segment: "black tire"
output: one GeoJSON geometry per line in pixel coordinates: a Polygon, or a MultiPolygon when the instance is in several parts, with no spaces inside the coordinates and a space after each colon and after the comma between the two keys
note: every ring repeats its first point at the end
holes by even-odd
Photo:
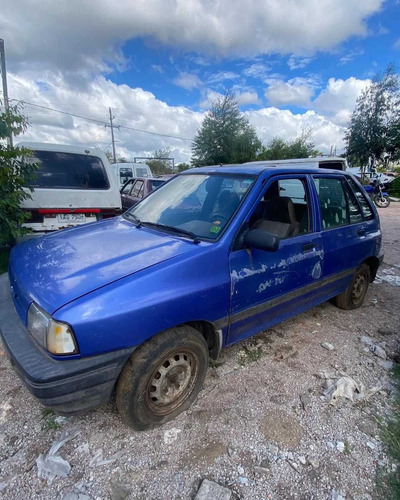
{"type": "Polygon", "coordinates": [[[352,279],[346,290],[341,294],[335,297],[334,300],[335,305],[340,308],[346,310],[350,310],[355,309],[361,306],[367,292],[370,280],[370,267],[364,263],[359,266],[354,274],[352,279]]]}
{"type": "Polygon", "coordinates": [[[202,387],[207,370],[209,358],[208,347],[204,338],[198,331],[189,326],[182,326],[165,331],[141,345],[132,355],[123,369],[118,380],[116,388],[116,403],[119,413],[126,424],[137,430],[144,430],[153,428],[168,422],[187,409],[193,403],[202,387]]]}
{"type": "Polygon", "coordinates": [[[387,208],[390,204],[390,198],[387,196],[385,196],[375,195],[373,199],[373,200],[377,207],[382,208],[387,208]]]}

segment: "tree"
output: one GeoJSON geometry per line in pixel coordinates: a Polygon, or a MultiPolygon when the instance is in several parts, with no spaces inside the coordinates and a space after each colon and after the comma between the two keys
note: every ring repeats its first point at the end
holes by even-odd
{"type": "Polygon", "coordinates": [[[319,155],[319,151],[315,149],[315,145],[310,141],[311,129],[306,129],[301,132],[300,136],[292,141],[286,141],[281,138],[276,137],[269,142],[267,146],[263,146],[261,151],[257,158],[259,160],[276,160],[285,159],[306,158],[319,155]]]}
{"type": "Polygon", "coordinates": [[[15,136],[20,134],[26,130],[27,124],[25,117],[21,115],[17,106],[11,106],[8,112],[4,111],[0,114],[0,233],[0,246],[12,243],[16,237],[28,232],[20,225],[30,217],[30,213],[23,210],[20,206],[22,201],[31,197],[29,193],[24,187],[34,191],[29,186],[34,181],[38,165],[30,161],[24,161],[24,157],[29,156],[29,150],[24,148],[14,147],[4,145],[5,139],[11,135],[15,136]]]}
{"type": "Polygon", "coordinates": [[[400,77],[395,71],[395,67],[391,63],[383,74],[379,74],[374,78],[370,86],[365,89],[358,99],[354,110],[352,114],[350,124],[346,132],[345,138],[348,158],[353,165],[365,168],[371,159],[375,161],[395,160],[400,157],[400,77]]]}
{"type": "Polygon", "coordinates": [[[146,164],[150,167],[154,175],[160,175],[170,173],[172,172],[172,165],[170,157],[171,153],[171,149],[167,147],[163,149],[155,150],[151,159],[146,160],[146,164]]]}
{"type": "Polygon", "coordinates": [[[184,162],[176,165],[175,169],[177,172],[181,172],[187,170],[191,168],[189,164],[184,162]]]}
{"type": "Polygon", "coordinates": [[[255,160],[258,152],[261,148],[261,143],[256,134],[255,130],[249,123],[239,110],[238,103],[234,95],[228,91],[225,95],[217,99],[206,114],[201,127],[198,131],[192,145],[192,158],[191,163],[194,165],[211,165],[231,163],[240,163],[255,160]]]}
{"type": "MultiPolygon", "coordinates": [[[[115,163],[114,162],[113,154],[111,152],[107,151],[106,150],[105,155],[111,164],[115,163]]],[[[128,159],[122,156],[120,156],[116,158],[116,162],[119,163],[128,163],[129,161],[128,159]]]]}

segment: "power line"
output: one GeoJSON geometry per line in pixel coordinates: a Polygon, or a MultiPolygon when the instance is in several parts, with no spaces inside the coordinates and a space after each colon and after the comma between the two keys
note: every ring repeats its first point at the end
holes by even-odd
{"type": "MultiPolygon", "coordinates": [[[[66,115],[75,117],[86,120],[106,126],[110,124],[108,122],[77,114],[60,110],[46,106],[36,104],[21,100],[13,99],[15,101],[31,106],[55,112],[66,115]]],[[[147,134],[152,135],[181,140],[192,142],[194,140],[189,138],[168,134],[158,133],[126,126],[118,125],[118,128],[147,134]]]]}

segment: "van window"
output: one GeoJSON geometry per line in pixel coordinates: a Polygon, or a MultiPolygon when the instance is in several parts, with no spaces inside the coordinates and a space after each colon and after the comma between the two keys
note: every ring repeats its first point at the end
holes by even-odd
{"type": "Polygon", "coordinates": [[[149,176],[147,168],[141,167],[136,167],[136,176],[139,177],[149,177],[149,176]]]}
{"type": "Polygon", "coordinates": [[[50,151],[38,151],[33,151],[34,155],[33,161],[37,161],[39,165],[36,178],[32,186],[35,188],[68,189],[97,189],[102,190],[109,189],[109,181],[103,164],[100,158],[93,156],[80,154],[50,151]]]}
{"type": "Polygon", "coordinates": [[[127,181],[133,177],[132,168],[128,167],[121,167],[119,172],[120,178],[120,182],[122,185],[126,183],[127,181]]]}
{"type": "Polygon", "coordinates": [[[319,168],[323,168],[337,170],[341,170],[341,171],[345,170],[345,167],[344,162],[338,161],[322,161],[324,162],[319,162],[319,168]]]}

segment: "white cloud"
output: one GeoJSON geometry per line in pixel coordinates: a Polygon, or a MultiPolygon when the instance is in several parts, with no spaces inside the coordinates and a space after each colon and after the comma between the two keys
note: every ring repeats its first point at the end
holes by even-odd
{"type": "Polygon", "coordinates": [[[240,75],[231,71],[222,71],[212,75],[208,78],[208,83],[210,84],[221,83],[228,80],[234,80],[240,78],[240,75]]]}
{"type": "Polygon", "coordinates": [[[73,76],[78,72],[87,74],[107,70],[108,66],[129,65],[123,56],[122,47],[126,41],[139,38],[166,46],[218,57],[251,56],[276,53],[301,55],[305,53],[311,54],[321,50],[330,50],[351,36],[364,36],[368,34],[366,19],[380,10],[384,0],[328,0],[321,1],[309,0],[298,2],[291,0],[254,0],[243,7],[243,3],[237,0],[177,0],[173,3],[162,0],[135,1],[129,0],[71,0],[61,4],[52,0],[42,0],[38,2],[17,0],[3,3],[0,31],[6,42],[10,70],[34,68],[39,64],[50,69],[58,69],[73,76]]]}
{"type": "Polygon", "coordinates": [[[362,49],[355,49],[346,54],[340,58],[339,63],[341,65],[343,65],[353,61],[356,58],[364,54],[364,50],[362,49]]]}
{"type": "Polygon", "coordinates": [[[345,80],[330,78],[326,87],[312,103],[313,108],[319,112],[324,114],[329,117],[334,122],[340,125],[347,125],[358,98],[362,92],[371,82],[370,80],[360,80],[354,77],[351,77],[345,80]]]}
{"type": "Polygon", "coordinates": [[[311,139],[319,150],[326,153],[330,151],[331,146],[337,147],[340,153],[344,146],[343,140],[344,134],[344,129],[334,124],[322,116],[312,111],[308,111],[303,114],[294,114],[288,110],[281,110],[277,108],[271,107],[245,113],[250,122],[256,129],[258,135],[264,144],[268,143],[272,139],[278,136],[286,140],[292,140],[300,135],[303,130],[307,129],[311,129],[311,139]]]}
{"type": "Polygon", "coordinates": [[[291,55],[287,63],[290,69],[290,70],[301,69],[305,68],[313,59],[312,57],[304,57],[291,55]]]}
{"type": "Polygon", "coordinates": [[[400,50],[400,38],[394,43],[393,47],[396,49],[400,50]]]}
{"type": "Polygon", "coordinates": [[[174,84],[183,88],[187,90],[192,90],[198,88],[199,88],[203,85],[200,79],[196,74],[190,73],[182,72],[175,78],[173,82],[174,84]]]}
{"type": "Polygon", "coordinates": [[[270,70],[270,66],[266,64],[258,62],[259,63],[254,63],[249,66],[243,70],[243,74],[247,77],[253,78],[254,79],[265,80],[269,74],[270,70]]]}
{"type": "Polygon", "coordinates": [[[291,83],[280,80],[272,83],[265,92],[265,96],[272,106],[279,106],[294,105],[304,107],[308,107],[310,103],[310,100],[314,93],[313,87],[301,81],[291,83]]]}
{"type": "Polygon", "coordinates": [[[237,94],[237,100],[240,106],[248,105],[253,104],[259,104],[260,102],[257,92],[253,91],[244,91],[244,92],[237,94]]]}

